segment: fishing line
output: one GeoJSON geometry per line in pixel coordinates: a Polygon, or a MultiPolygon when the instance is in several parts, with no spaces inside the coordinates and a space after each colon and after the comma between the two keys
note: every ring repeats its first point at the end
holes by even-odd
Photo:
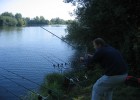
{"type": "Polygon", "coordinates": [[[60,67],[60,65],[62,65],[62,64],[66,66],[66,65],[70,65],[61,59],[51,54],[50,52],[48,56],[46,53],[40,52],[39,51],[27,50],[27,49],[25,49],[26,51],[37,52],[37,54],[39,54],[39,56],[40,56],[49,62],[48,62],[51,63],[52,65],[56,67],[60,67]],[[54,58],[56,58],[59,59],[59,61],[61,60],[61,62],[63,61],[63,63],[60,63],[52,58],[52,57],[50,57],[50,56],[54,56],[54,58]],[[46,55],[44,56],[44,54],[46,55]],[[50,55],[50,56],[49,55],[50,55]]]}
{"type": "MultiPolygon", "coordinates": [[[[1,76],[10,81],[21,87],[22,87],[27,90],[31,92],[32,93],[37,94],[39,96],[41,96],[41,95],[34,91],[33,91],[30,89],[12,80],[12,79],[5,76],[1,74],[0,73],[1,76]]],[[[43,97],[44,96],[42,96],[42,97],[43,97]]]]}
{"type": "Polygon", "coordinates": [[[43,27],[40,26],[40,27],[51,34],[64,42],[74,48],[77,48],[66,41],[55,34],[48,30],[43,27]]]}
{"type": "MultiPolygon", "coordinates": [[[[30,82],[35,84],[40,87],[43,86],[38,83],[31,80],[27,78],[25,78],[25,77],[13,72],[13,71],[8,70],[4,68],[0,67],[2,69],[10,73],[22,78],[23,79],[24,79],[30,82]]],[[[53,93],[58,94],[57,92],[51,89],[44,86],[44,88],[45,88],[52,91],[53,93]]],[[[1,73],[0,75],[2,76],[1,73]]]]}
{"type": "MultiPolygon", "coordinates": [[[[63,62],[65,63],[60,63],[53,59],[47,55],[47,58],[46,57],[46,56],[45,56],[41,54],[39,55],[42,56],[42,57],[50,62],[52,62],[51,63],[55,69],[57,67],[62,73],[62,70],[68,69],[66,70],[70,69],[74,69],[73,68],[65,67],[63,67],[71,64],[69,62],[69,64],[64,61],[63,62]],[[51,61],[51,60],[52,60],[53,61],[51,61]],[[55,62],[55,63],[54,64],[54,62],[55,62]]],[[[55,56],[50,54],[50,56],[54,56],[55,58],[55,56]]],[[[57,57],[58,59],[62,61],[62,60],[57,57]]],[[[38,52],[37,50],[36,52],[38,52]]]]}
{"type": "MultiPolygon", "coordinates": [[[[0,67],[2,69],[17,76],[22,78],[23,79],[24,79],[39,86],[42,86],[36,82],[33,81],[20,75],[8,70],[4,68],[0,67]]],[[[33,91],[18,83],[9,78],[7,78],[7,77],[0,74],[1,76],[11,81],[24,88],[32,92],[33,93],[34,93],[40,96],[39,94],[33,91]]],[[[79,88],[80,86],[79,84],[80,80],[78,83],[75,81],[76,77],[70,78],[67,77],[67,76],[63,76],[70,80],[70,82],[71,82],[78,86],[79,88]]],[[[45,88],[56,94],[58,94],[58,93],[49,88],[43,87],[45,88]]]]}
{"type": "MultiPolygon", "coordinates": [[[[50,62],[51,60],[57,64],[60,62],[55,61],[55,60],[48,56],[47,57],[49,60],[50,58],[50,62]]],[[[40,55],[43,57],[46,57],[42,55],[40,55]]]]}
{"type": "Polygon", "coordinates": [[[47,56],[48,57],[46,57],[42,55],[39,56],[41,56],[52,64],[52,65],[55,69],[56,67],[59,68],[60,71],[62,71],[62,66],[63,68],[62,64],[61,64],[53,59],[47,56]],[[55,63],[54,64],[54,62],[55,62],[55,63]]]}
{"type": "MultiPolygon", "coordinates": [[[[19,77],[21,77],[21,78],[26,80],[39,86],[42,86],[40,84],[31,80],[20,75],[15,73],[14,72],[1,67],[0,68],[6,71],[15,75],[19,77]]],[[[51,90],[50,88],[43,87],[49,90],[51,90]]],[[[69,78],[70,82],[73,78],[69,78]]],[[[68,77],[64,75],[64,77],[67,77],[68,79],[68,77]]],[[[53,92],[56,93],[56,92],[52,90],[53,92]]]]}
{"type": "Polygon", "coordinates": [[[45,97],[32,90],[14,81],[12,79],[5,76],[1,74],[0,73],[1,76],[10,81],[23,88],[31,92],[32,93],[36,94],[38,96],[38,100],[46,100],[48,97],[49,96],[45,97]]]}
{"type": "Polygon", "coordinates": [[[55,34],[48,30],[43,27],[40,26],[41,28],[53,35],[67,44],[76,49],[77,48],[66,41],[55,34]]]}
{"type": "MultiPolygon", "coordinates": [[[[22,87],[32,92],[32,93],[39,94],[33,91],[18,83],[9,78],[7,78],[7,77],[0,74],[1,76],[9,80],[22,87]]],[[[27,80],[39,86],[41,85],[37,83],[26,78],[11,71],[7,70],[7,71],[20,77],[23,79],[27,80]]],[[[65,41],[61,38],[51,32],[46,29],[42,27],[41,28],[43,29],[55,36],[60,39],[64,42],[73,47],[74,49],[75,47],[74,46],[65,41]]],[[[54,65],[54,62],[57,63],[58,63],[58,62],[49,57],[47,58],[42,55],[41,55],[43,58],[47,60],[54,65]],[[49,60],[52,59],[53,61],[49,60]]],[[[60,58],[58,58],[59,59],[60,61],[60,58]]],[[[5,68],[4,70],[6,70],[5,68]]],[[[61,61],[62,61],[63,60],[61,60],[61,61]]],[[[3,69],[3,68],[2,67],[2,69],[3,69]]],[[[71,79],[70,78],[70,80],[71,80],[71,79]]],[[[46,88],[46,87],[45,86],[45,88],[46,88]]],[[[48,88],[47,87],[47,89],[48,89],[48,88]]]]}
{"type": "MultiPolygon", "coordinates": [[[[65,61],[62,59],[56,56],[49,52],[46,53],[49,53],[50,56],[52,56],[65,64],[67,62],[65,61]]],[[[43,52],[42,51],[42,53],[43,53],[43,52]]],[[[67,63],[67,64],[68,64],[69,63],[67,63]]]]}
{"type": "Polygon", "coordinates": [[[6,91],[10,93],[16,97],[20,100],[23,100],[21,97],[13,93],[13,92],[2,86],[0,86],[1,87],[6,90],[6,91]]]}
{"type": "MultiPolygon", "coordinates": [[[[12,82],[19,86],[20,86],[31,92],[40,96],[37,92],[33,91],[30,89],[12,80],[12,79],[5,76],[1,74],[0,75],[6,79],[7,79],[12,82]]],[[[20,75],[8,70],[4,68],[1,69],[5,70],[6,70],[6,71],[11,73],[19,77],[21,77],[21,78],[31,82],[39,86],[41,86],[41,85],[35,82],[20,75]]],[[[75,47],[66,41],[54,34],[46,29],[42,27],[40,27],[50,33],[58,38],[72,47],[75,48],[75,47]]],[[[47,58],[42,55],[41,56],[52,64],[54,65],[54,62],[58,64],[59,64],[59,63],[50,57],[47,57],[47,58]]],[[[78,85],[78,84],[74,82],[72,78],[69,78],[67,77],[69,80],[78,85]]],[[[56,58],[65,63],[65,61],[63,61],[63,60],[59,58],[54,56],[56,58]]],[[[45,88],[51,90],[53,93],[54,91],[48,88],[44,87],[45,88]]],[[[19,97],[17,95],[14,96],[19,97]]],[[[12,94],[14,95],[13,92],[12,94]]],[[[66,76],[65,75],[65,77],[66,77],[66,76]]],[[[55,91],[55,93],[56,93],[56,92],[55,91]]],[[[20,99],[21,99],[21,98],[20,97],[20,99]]]]}
{"type": "MultiPolygon", "coordinates": [[[[55,34],[44,28],[40,26],[41,28],[53,35],[67,44],[74,48],[77,48],[75,47],[66,41],[61,38],[55,34]]],[[[84,57],[87,58],[87,47],[85,45],[86,48],[84,57]]],[[[70,78],[69,80],[73,82],[75,82],[70,78]]],[[[67,79],[69,78],[65,76],[67,79]]],[[[87,76],[86,77],[87,79],[87,76]]]]}
{"type": "MultiPolygon", "coordinates": [[[[49,52],[47,52],[47,54],[43,52],[38,51],[34,51],[42,54],[45,54],[47,57],[49,53],[50,56],[52,56],[60,61],[64,63],[65,63],[67,62],[62,59],[49,52]]],[[[49,50],[44,50],[47,51],[49,50]]],[[[51,59],[52,59],[52,58],[51,57],[51,59]]]]}
{"type": "Polygon", "coordinates": [[[45,59],[53,65],[56,64],[54,62],[49,59],[47,59],[49,58],[42,55],[40,55],[41,57],[45,59]]]}

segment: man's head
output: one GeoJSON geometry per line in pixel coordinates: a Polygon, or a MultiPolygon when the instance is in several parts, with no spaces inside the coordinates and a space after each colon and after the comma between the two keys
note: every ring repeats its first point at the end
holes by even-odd
{"type": "Polygon", "coordinates": [[[106,45],[106,42],[101,38],[97,38],[93,40],[93,45],[95,49],[97,49],[106,45]]]}

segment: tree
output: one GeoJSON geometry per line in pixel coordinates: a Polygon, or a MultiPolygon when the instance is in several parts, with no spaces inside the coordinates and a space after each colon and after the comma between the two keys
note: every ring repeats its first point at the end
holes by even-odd
{"type": "Polygon", "coordinates": [[[40,16],[40,23],[45,24],[45,18],[42,16],[40,16]]]}
{"type": "Polygon", "coordinates": [[[0,19],[0,25],[5,26],[16,26],[17,24],[17,20],[14,18],[7,16],[1,16],[0,19]]]}
{"type": "Polygon", "coordinates": [[[23,19],[21,14],[20,13],[16,13],[15,16],[15,17],[17,20],[18,21],[17,26],[25,26],[26,24],[25,19],[23,19]]]}
{"type": "Polygon", "coordinates": [[[21,17],[23,16],[19,13],[16,13],[15,16],[11,13],[7,12],[5,12],[1,14],[0,23],[1,26],[25,26],[26,24],[26,20],[25,22],[24,18],[21,17]]]}
{"type": "Polygon", "coordinates": [[[90,44],[90,41],[97,37],[101,37],[103,38],[116,48],[120,49],[123,54],[130,64],[132,64],[132,66],[138,66],[140,63],[138,62],[136,62],[136,58],[138,59],[139,58],[140,60],[140,57],[137,57],[135,56],[140,54],[135,52],[140,50],[136,50],[134,49],[135,45],[134,40],[135,42],[137,37],[140,30],[139,31],[140,23],[140,0],[65,0],[65,2],[70,3],[77,4],[77,8],[75,12],[76,16],[77,15],[76,19],[77,21],[73,23],[71,23],[68,27],[68,34],[67,38],[70,40],[75,42],[79,44],[90,44]]]}
{"type": "Polygon", "coordinates": [[[35,24],[39,24],[40,20],[41,19],[37,16],[34,18],[35,24]]]}
{"type": "Polygon", "coordinates": [[[31,18],[27,17],[25,19],[24,17],[25,23],[25,25],[29,25],[30,19],[31,18]]]}
{"type": "Polygon", "coordinates": [[[17,21],[18,21],[17,26],[25,26],[26,24],[25,20],[22,18],[18,18],[17,21]]]}
{"type": "Polygon", "coordinates": [[[35,18],[31,19],[27,17],[25,18],[22,17],[22,14],[18,13],[17,12],[14,16],[13,14],[8,12],[5,12],[1,14],[0,17],[0,26],[18,26],[33,25],[48,25],[49,24],[49,20],[47,20],[42,16],[38,17],[37,15],[35,18]]]}
{"type": "Polygon", "coordinates": [[[13,14],[8,12],[5,12],[1,14],[1,16],[5,16],[14,17],[14,15],[13,14]]]}
{"type": "Polygon", "coordinates": [[[16,13],[15,16],[16,19],[21,19],[22,17],[23,16],[19,13],[16,13]]]}
{"type": "Polygon", "coordinates": [[[3,19],[1,15],[0,18],[0,26],[3,26],[3,19]]]}
{"type": "Polygon", "coordinates": [[[37,15],[36,17],[32,19],[28,18],[25,18],[26,24],[30,26],[33,25],[48,25],[49,24],[49,20],[47,20],[42,16],[38,17],[37,15]]]}
{"type": "Polygon", "coordinates": [[[64,20],[59,18],[59,17],[55,18],[52,18],[50,21],[51,24],[65,24],[65,21],[64,20]]]}
{"type": "Polygon", "coordinates": [[[3,26],[16,26],[17,22],[17,20],[15,19],[13,14],[8,12],[5,12],[1,14],[0,21],[0,25],[3,26]]]}

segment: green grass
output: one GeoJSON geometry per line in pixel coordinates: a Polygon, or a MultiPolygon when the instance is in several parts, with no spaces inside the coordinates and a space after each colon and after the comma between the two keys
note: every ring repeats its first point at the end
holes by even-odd
{"type": "Polygon", "coordinates": [[[117,87],[115,91],[114,89],[113,100],[140,100],[140,88],[131,87],[123,85],[121,86],[119,86],[118,89],[117,87]]]}
{"type": "Polygon", "coordinates": [[[51,91],[52,92],[50,96],[49,97],[50,100],[51,100],[55,99],[53,100],[60,98],[62,98],[61,94],[64,94],[63,91],[64,93],[63,88],[63,84],[64,78],[62,74],[54,73],[47,75],[44,80],[44,82],[40,88],[40,91],[43,96],[47,96],[48,95],[48,91],[51,91]]]}
{"type": "MultiPolygon", "coordinates": [[[[92,87],[96,80],[100,77],[101,77],[101,73],[100,75],[101,70],[97,69],[93,71],[89,71],[87,72],[88,78],[89,79],[85,81],[84,80],[82,85],[80,82],[80,86],[76,85],[68,90],[68,86],[67,88],[64,88],[64,76],[72,77],[77,76],[79,76],[79,79],[82,80],[83,76],[85,72],[86,71],[75,72],[71,72],[63,74],[55,73],[50,74],[48,75],[44,78],[44,82],[40,88],[40,91],[41,95],[45,96],[49,96],[48,100],[80,100],[91,100],[91,97],[92,87]],[[52,90],[52,94],[50,95],[48,95],[48,90],[50,89],[52,90]]],[[[127,86],[126,85],[122,85],[118,87],[114,90],[113,96],[113,100],[140,100],[140,88],[136,88],[127,86]]],[[[35,100],[36,96],[33,94],[29,96],[32,97],[28,100],[35,100]]],[[[102,100],[104,100],[103,98],[102,100]]]]}

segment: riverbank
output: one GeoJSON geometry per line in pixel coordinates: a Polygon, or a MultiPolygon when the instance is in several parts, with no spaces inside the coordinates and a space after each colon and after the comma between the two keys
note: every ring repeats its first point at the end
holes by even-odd
{"type": "MultiPolygon", "coordinates": [[[[101,70],[97,68],[97,69],[91,71],[91,70],[86,72],[87,78],[87,79],[82,77],[85,75],[85,71],[83,70],[82,70],[79,72],[70,72],[62,74],[57,73],[53,73],[46,76],[44,80],[44,82],[40,88],[40,92],[44,97],[48,96],[48,100],[82,100],[90,100],[91,98],[92,87],[95,82],[101,75],[101,70]],[[65,78],[66,76],[69,77],[73,77],[74,82],[71,82],[71,84],[67,85],[65,78]],[[74,80],[74,76],[77,76],[79,80],[79,81],[74,80]]],[[[138,88],[130,87],[123,84],[122,85],[118,87],[114,90],[113,99],[114,100],[138,100],[140,93],[140,89],[138,88]]],[[[35,96],[31,96],[30,100],[35,100],[36,96],[34,95],[35,96]]],[[[101,100],[103,100],[102,98],[101,100]]]]}

